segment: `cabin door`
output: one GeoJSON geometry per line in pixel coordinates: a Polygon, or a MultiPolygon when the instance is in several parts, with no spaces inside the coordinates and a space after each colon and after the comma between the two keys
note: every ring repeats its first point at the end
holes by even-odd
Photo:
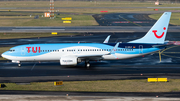
{"type": "Polygon", "coordinates": [[[21,55],[25,55],[25,47],[21,47],[21,55]]]}
{"type": "Polygon", "coordinates": [[[139,54],[143,54],[143,45],[139,45],[139,54]]]}

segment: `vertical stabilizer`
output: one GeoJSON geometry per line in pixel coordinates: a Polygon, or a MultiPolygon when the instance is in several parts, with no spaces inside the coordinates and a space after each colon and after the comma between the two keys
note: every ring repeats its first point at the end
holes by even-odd
{"type": "Polygon", "coordinates": [[[148,43],[159,44],[163,44],[166,37],[166,35],[170,19],[171,15],[171,12],[164,12],[163,14],[153,26],[147,33],[145,36],[139,39],[132,41],[128,42],[131,43],[148,43]]]}

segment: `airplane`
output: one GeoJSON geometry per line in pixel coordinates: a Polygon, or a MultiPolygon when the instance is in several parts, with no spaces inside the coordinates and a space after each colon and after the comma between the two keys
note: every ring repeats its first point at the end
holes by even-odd
{"type": "Polygon", "coordinates": [[[31,44],[21,45],[10,48],[10,50],[3,53],[1,56],[7,59],[12,60],[12,62],[17,63],[20,68],[21,66],[21,62],[28,61],[59,61],[60,65],[71,66],[75,66],[79,63],[81,62],[85,62],[85,67],[89,68],[90,66],[90,61],[112,60],[119,60],[133,58],[150,54],[160,51],[166,48],[167,43],[165,40],[166,35],[171,15],[171,12],[164,12],[162,15],[149,31],[148,31],[144,37],[125,43],[118,42],[116,43],[108,43],[110,37],[109,35],[103,43],[60,43],[38,44],[31,44]]]}

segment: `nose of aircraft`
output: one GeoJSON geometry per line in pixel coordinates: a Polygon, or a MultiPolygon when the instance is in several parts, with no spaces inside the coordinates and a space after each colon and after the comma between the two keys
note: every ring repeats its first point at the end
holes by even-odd
{"type": "Polygon", "coordinates": [[[5,52],[0,55],[4,58],[6,57],[4,56],[8,53],[6,52],[5,52]]]}
{"type": "Polygon", "coordinates": [[[4,58],[4,55],[2,53],[1,56],[2,57],[4,58]]]}
{"type": "Polygon", "coordinates": [[[1,55],[4,59],[4,53],[3,53],[1,55]]]}

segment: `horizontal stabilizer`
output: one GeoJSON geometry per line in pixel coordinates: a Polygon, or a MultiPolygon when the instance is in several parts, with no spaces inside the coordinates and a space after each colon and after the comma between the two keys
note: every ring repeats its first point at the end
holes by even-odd
{"type": "Polygon", "coordinates": [[[115,55],[115,54],[119,45],[119,41],[115,46],[110,53],[112,55],[116,58],[118,57],[115,55]]]}
{"type": "Polygon", "coordinates": [[[119,41],[115,46],[110,53],[111,54],[115,54],[119,45],[119,41]]]}

